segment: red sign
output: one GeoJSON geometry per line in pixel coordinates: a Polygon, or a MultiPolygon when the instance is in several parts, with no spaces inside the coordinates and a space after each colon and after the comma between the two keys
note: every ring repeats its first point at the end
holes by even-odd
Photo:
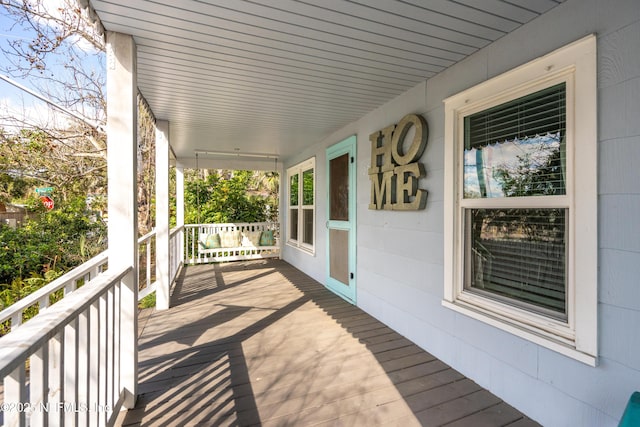
{"type": "Polygon", "coordinates": [[[49,196],[41,196],[40,199],[47,210],[52,210],[54,207],[54,203],[53,199],[49,196]]]}

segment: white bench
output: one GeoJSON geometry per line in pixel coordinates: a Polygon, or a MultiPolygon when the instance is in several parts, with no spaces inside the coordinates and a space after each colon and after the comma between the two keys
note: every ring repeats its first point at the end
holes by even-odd
{"type": "Polygon", "coordinates": [[[236,223],[214,224],[202,224],[197,226],[197,263],[236,261],[280,257],[280,249],[278,236],[279,232],[279,223],[261,222],[259,223],[236,223]]]}

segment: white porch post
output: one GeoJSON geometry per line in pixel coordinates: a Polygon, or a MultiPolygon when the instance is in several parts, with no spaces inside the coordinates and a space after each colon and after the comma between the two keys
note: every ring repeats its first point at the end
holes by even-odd
{"type": "Polygon", "coordinates": [[[170,265],[169,208],[169,132],[169,122],[158,120],[156,124],[156,244],[156,308],[159,310],[165,310],[169,308],[170,302],[170,273],[169,269],[170,265]]]}
{"type": "Polygon", "coordinates": [[[181,226],[185,224],[185,216],[184,193],[184,168],[180,166],[176,166],[176,226],[181,226]]]}
{"type": "MultiPolygon", "coordinates": [[[[180,166],[176,165],[176,226],[183,226],[185,223],[185,216],[184,193],[184,168],[180,166]]],[[[180,249],[180,258],[183,262],[185,259],[185,242],[186,240],[183,235],[182,241],[179,247],[180,249]]]]}
{"type": "Polygon", "coordinates": [[[138,371],[137,334],[138,257],[137,192],[137,107],[136,52],[135,44],[131,36],[114,32],[107,32],[107,125],[108,145],[107,149],[108,171],[108,226],[109,268],[133,266],[133,271],[124,278],[121,293],[121,321],[120,364],[121,374],[120,383],[125,393],[124,407],[134,408],[137,392],[138,371]]]}

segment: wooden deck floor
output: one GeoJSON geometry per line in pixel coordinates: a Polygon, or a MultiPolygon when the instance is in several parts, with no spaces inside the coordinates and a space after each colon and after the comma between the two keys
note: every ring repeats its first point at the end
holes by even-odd
{"type": "Polygon", "coordinates": [[[490,393],[359,309],[338,298],[312,279],[279,259],[242,263],[190,266],[183,271],[172,298],[172,309],[140,318],[142,333],[139,343],[140,386],[137,407],[126,414],[122,425],[173,425],[294,426],[317,425],[372,426],[380,425],[471,426],[502,426],[525,427],[538,425],[490,393]]]}

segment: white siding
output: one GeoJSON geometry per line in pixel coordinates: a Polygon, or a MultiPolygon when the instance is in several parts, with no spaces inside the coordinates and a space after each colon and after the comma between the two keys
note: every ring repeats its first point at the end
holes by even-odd
{"type": "Polygon", "coordinates": [[[285,259],[322,282],[324,277],[325,212],[320,195],[325,194],[324,148],[351,134],[358,134],[358,305],[545,426],[616,426],[631,392],[640,388],[640,294],[640,186],[640,76],[640,3],[636,0],[599,1],[595,0],[569,0],[541,17],[532,21],[447,70],[408,91],[360,120],[345,127],[316,147],[286,163],[292,164],[312,155],[317,155],[318,191],[318,229],[316,258],[285,248],[285,259]],[[599,365],[593,368],[442,307],[443,287],[443,194],[443,151],[444,117],[443,99],[591,33],[598,35],[599,219],[599,365]],[[370,160],[369,134],[397,121],[408,113],[421,113],[426,117],[430,131],[427,148],[422,158],[427,174],[419,186],[429,191],[426,209],[418,212],[368,211],[370,187],[367,171],[370,160]]]}

